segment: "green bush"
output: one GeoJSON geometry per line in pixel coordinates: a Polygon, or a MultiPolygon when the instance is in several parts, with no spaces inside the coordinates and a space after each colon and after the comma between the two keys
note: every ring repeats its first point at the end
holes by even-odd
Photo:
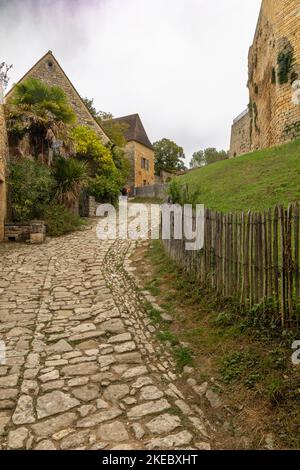
{"type": "Polygon", "coordinates": [[[199,196],[199,191],[191,192],[190,193],[189,188],[187,184],[180,184],[178,180],[176,179],[175,179],[170,182],[168,189],[168,193],[171,198],[173,204],[178,204],[182,206],[186,204],[190,204],[195,205],[197,200],[199,196]]]}
{"type": "Polygon", "coordinates": [[[83,219],[76,215],[70,212],[65,206],[56,204],[51,204],[45,211],[44,218],[46,225],[47,229],[47,233],[51,236],[60,236],[74,231],[84,226],[86,223],[83,219]]]}
{"type": "MultiPolygon", "coordinates": [[[[47,227],[47,233],[51,236],[59,236],[80,229],[86,222],[78,216],[71,212],[63,205],[58,203],[56,199],[58,184],[64,185],[62,189],[71,191],[71,189],[75,191],[73,186],[81,185],[81,171],[78,171],[78,183],[75,177],[70,185],[66,174],[61,173],[58,181],[54,178],[55,174],[50,168],[45,165],[29,159],[23,159],[9,165],[9,179],[10,197],[12,213],[12,220],[16,222],[25,222],[34,219],[44,219],[47,227]]],[[[66,166],[74,166],[72,159],[66,166]]],[[[74,162],[80,166],[84,166],[83,162],[74,162]]],[[[57,171],[59,167],[55,167],[57,171]]]]}
{"type": "Polygon", "coordinates": [[[97,202],[108,202],[115,205],[117,204],[120,193],[120,188],[119,184],[118,179],[116,179],[114,175],[109,176],[103,175],[97,175],[92,179],[90,180],[89,189],[89,193],[96,198],[97,202]]]}
{"type": "Polygon", "coordinates": [[[12,216],[12,220],[16,222],[24,222],[32,219],[43,218],[44,211],[50,202],[55,182],[48,167],[30,159],[23,159],[17,162],[10,163],[9,168],[9,187],[12,216]]]}

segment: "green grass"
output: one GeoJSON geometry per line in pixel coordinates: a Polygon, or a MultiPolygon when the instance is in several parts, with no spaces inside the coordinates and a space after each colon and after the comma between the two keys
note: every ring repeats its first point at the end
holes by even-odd
{"type": "Polygon", "coordinates": [[[188,183],[190,192],[199,192],[197,202],[202,203],[208,208],[225,212],[255,210],[260,211],[281,204],[286,206],[291,202],[300,201],[300,139],[281,146],[255,152],[232,159],[219,162],[190,172],[179,178],[180,183],[188,183]]]}
{"type": "MultiPolygon", "coordinates": [[[[158,328],[156,339],[166,344],[174,358],[177,370],[181,373],[185,365],[193,366],[194,370],[193,376],[199,384],[206,381],[222,395],[222,400],[233,410],[244,410],[233,414],[229,420],[234,427],[234,445],[244,449],[244,443],[239,439],[244,434],[250,442],[247,448],[264,448],[264,436],[271,431],[276,435],[275,448],[300,449],[300,415],[299,368],[291,364],[291,344],[299,335],[298,331],[283,331],[270,325],[268,320],[262,320],[257,310],[241,312],[232,301],[221,299],[198,287],[166,254],[160,241],[154,241],[144,254],[151,268],[146,272],[143,266],[140,275],[144,285],[160,285],[160,291],[156,299],[159,306],[172,313],[174,321],[170,323],[163,322],[159,311],[145,301],[145,306],[152,321],[158,328]]],[[[232,448],[232,442],[227,442],[228,436],[227,431],[222,438],[222,448],[232,448]]]]}

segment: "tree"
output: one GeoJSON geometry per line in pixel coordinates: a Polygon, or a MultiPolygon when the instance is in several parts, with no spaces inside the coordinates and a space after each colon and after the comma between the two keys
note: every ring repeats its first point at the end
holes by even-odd
{"type": "Polygon", "coordinates": [[[165,138],[161,140],[154,143],[155,159],[155,172],[158,176],[161,171],[174,172],[179,171],[185,169],[184,161],[185,157],[184,151],[182,147],[180,147],[174,142],[165,138]]]}
{"type": "Polygon", "coordinates": [[[109,112],[101,111],[97,111],[94,105],[94,100],[87,98],[82,99],[93,116],[100,125],[107,135],[113,144],[121,148],[125,147],[127,142],[124,135],[128,127],[126,124],[114,121],[114,116],[109,112]]]}
{"type": "Polygon", "coordinates": [[[216,148],[208,148],[204,150],[205,154],[205,158],[207,163],[207,165],[214,163],[218,161],[225,160],[229,158],[229,153],[223,150],[218,151],[216,148]]]}
{"type": "Polygon", "coordinates": [[[12,140],[12,145],[18,146],[25,137],[29,138],[30,149],[34,155],[43,155],[52,145],[58,141],[62,142],[62,150],[69,149],[72,145],[69,135],[70,127],[76,122],[76,116],[68,102],[67,98],[62,89],[56,86],[50,86],[43,82],[34,78],[28,78],[23,82],[16,85],[12,96],[7,103],[7,124],[9,135],[12,140]]]}
{"type": "Polygon", "coordinates": [[[196,168],[207,165],[206,164],[206,161],[204,152],[203,150],[199,150],[199,151],[193,153],[192,160],[191,158],[190,164],[190,168],[196,168]]]}
{"type": "Polygon", "coordinates": [[[206,148],[208,149],[200,150],[194,153],[190,162],[190,167],[192,168],[196,168],[201,167],[207,165],[209,165],[218,161],[225,160],[229,158],[229,153],[223,150],[218,151],[216,148],[206,148]]]}

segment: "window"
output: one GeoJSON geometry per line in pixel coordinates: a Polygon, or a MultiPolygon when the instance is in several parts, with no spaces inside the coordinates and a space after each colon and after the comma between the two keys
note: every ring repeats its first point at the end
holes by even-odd
{"type": "Polygon", "coordinates": [[[145,171],[149,171],[149,160],[146,159],[142,157],[141,160],[141,168],[147,170],[145,171]]]}
{"type": "Polygon", "coordinates": [[[144,187],[145,186],[147,185],[147,181],[145,179],[143,182],[144,187]]]}

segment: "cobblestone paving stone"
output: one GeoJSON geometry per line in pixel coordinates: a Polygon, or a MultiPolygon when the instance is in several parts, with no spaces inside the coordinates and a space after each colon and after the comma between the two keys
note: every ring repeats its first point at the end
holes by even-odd
{"type": "Polygon", "coordinates": [[[5,341],[7,349],[6,365],[0,365],[0,449],[208,449],[212,446],[214,430],[193,398],[193,389],[187,398],[178,385],[174,362],[167,348],[155,340],[155,329],[144,310],[141,295],[130,272],[129,255],[135,246],[135,241],[98,241],[94,224],[90,229],[60,238],[50,240],[42,246],[4,245],[0,247],[1,272],[0,277],[0,340],[5,341]]]}

